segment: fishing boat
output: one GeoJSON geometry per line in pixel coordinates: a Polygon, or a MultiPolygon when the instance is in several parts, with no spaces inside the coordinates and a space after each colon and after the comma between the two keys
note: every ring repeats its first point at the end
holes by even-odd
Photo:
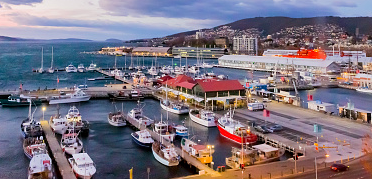
{"type": "Polygon", "coordinates": [[[85,93],[80,89],[77,88],[74,93],[72,93],[64,95],[56,96],[52,96],[50,99],[49,104],[55,104],[68,103],[72,103],[88,101],[89,100],[91,96],[90,96],[85,93]]]}
{"type": "Polygon", "coordinates": [[[85,179],[93,178],[92,177],[96,172],[96,167],[93,161],[87,153],[80,153],[78,154],[74,154],[71,156],[73,157],[68,159],[70,165],[77,177],[85,179]]]}
{"type": "Polygon", "coordinates": [[[67,118],[63,117],[59,114],[59,108],[58,106],[57,113],[57,114],[53,116],[52,115],[49,121],[49,124],[53,132],[59,134],[64,134],[66,131],[68,127],[68,122],[67,118]]]}
{"type": "Polygon", "coordinates": [[[239,122],[233,119],[233,115],[231,109],[230,110],[230,111],[222,117],[218,119],[218,121],[217,126],[219,131],[222,136],[234,142],[241,144],[252,144],[256,142],[257,141],[257,137],[255,134],[251,133],[249,129],[248,129],[243,125],[239,122]]]}
{"type": "Polygon", "coordinates": [[[128,93],[125,91],[119,91],[119,93],[108,93],[109,98],[113,100],[137,100],[135,101],[141,100],[145,97],[144,96],[136,90],[133,90],[128,93]]]}
{"type": "Polygon", "coordinates": [[[110,112],[108,116],[108,120],[109,124],[113,125],[111,126],[115,126],[119,127],[124,126],[126,125],[126,121],[124,117],[123,111],[123,107],[122,106],[122,111],[118,111],[115,105],[115,112],[113,113],[110,112]]]}
{"type": "Polygon", "coordinates": [[[189,107],[181,103],[176,103],[168,101],[168,88],[166,83],[166,99],[160,101],[160,104],[162,108],[163,109],[170,112],[177,114],[184,114],[189,113],[189,107]]]}
{"type": "Polygon", "coordinates": [[[173,124],[172,126],[172,130],[173,128],[176,135],[177,136],[184,138],[184,137],[188,137],[188,128],[183,125],[177,125],[173,124]]]}
{"type": "Polygon", "coordinates": [[[71,63],[70,65],[68,65],[65,69],[67,73],[73,72],[77,72],[77,68],[72,65],[71,63]]]}
{"type": "Polygon", "coordinates": [[[43,73],[44,72],[43,65],[43,48],[42,46],[42,51],[41,64],[41,68],[40,68],[36,71],[39,73],[43,73]]]}
{"type": "Polygon", "coordinates": [[[24,138],[33,137],[38,137],[43,135],[43,130],[41,126],[40,122],[36,122],[33,116],[37,108],[35,109],[33,113],[31,113],[31,103],[30,101],[29,109],[29,113],[28,118],[22,121],[21,126],[21,133],[24,138]]]}
{"type": "Polygon", "coordinates": [[[48,73],[54,73],[55,69],[53,67],[53,60],[54,62],[53,55],[53,46],[52,49],[52,53],[51,66],[52,67],[48,68],[48,73]]]}
{"type": "Polygon", "coordinates": [[[128,118],[132,119],[136,121],[140,124],[144,124],[144,125],[148,126],[154,123],[154,120],[151,119],[143,115],[143,111],[142,110],[144,106],[141,107],[140,102],[139,100],[138,103],[137,108],[134,108],[128,112],[127,118],[128,118]]]}
{"type": "Polygon", "coordinates": [[[83,148],[83,144],[81,140],[78,137],[79,133],[75,133],[74,130],[75,129],[68,129],[68,133],[62,135],[61,142],[61,144],[60,144],[63,151],[70,155],[71,155],[75,154],[80,153],[83,148]]]}
{"type": "Polygon", "coordinates": [[[146,130],[142,130],[140,131],[136,131],[138,132],[131,133],[131,135],[134,141],[139,145],[145,147],[151,147],[154,141],[151,137],[150,133],[146,130]]]}
{"type": "Polygon", "coordinates": [[[214,127],[216,126],[217,118],[216,118],[214,113],[213,112],[208,110],[204,110],[192,109],[191,111],[190,109],[189,115],[191,120],[201,125],[208,127],[214,127]]]}
{"type": "Polygon", "coordinates": [[[40,136],[40,138],[38,137],[31,137],[24,139],[23,143],[23,147],[24,153],[29,159],[32,159],[34,155],[42,153],[47,153],[46,144],[44,143],[43,136],[40,136]]]}
{"type": "Polygon", "coordinates": [[[171,145],[167,147],[162,144],[161,143],[156,141],[152,145],[152,152],[156,160],[160,162],[162,164],[166,166],[176,166],[178,165],[180,160],[180,156],[178,155],[174,146],[172,145],[171,145]]]}
{"type": "Polygon", "coordinates": [[[65,119],[67,123],[69,128],[74,128],[74,130],[79,131],[83,128],[84,124],[82,120],[82,117],[79,111],[76,107],[77,106],[71,106],[69,110],[67,116],[66,114],[65,119]]]}
{"type": "Polygon", "coordinates": [[[95,71],[96,69],[96,64],[95,64],[92,62],[89,66],[89,68],[88,66],[86,70],[89,71],[95,71]]]}
{"type": "Polygon", "coordinates": [[[85,68],[83,64],[79,64],[77,70],[77,71],[81,73],[84,72],[85,72],[85,68]]]}
{"type": "Polygon", "coordinates": [[[181,146],[182,150],[186,152],[191,156],[197,159],[202,163],[204,164],[208,164],[212,162],[213,160],[212,154],[214,153],[214,146],[212,145],[202,145],[198,144],[190,139],[184,138],[182,138],[181,142],[181,146]]]}
{"type": "Polygon", "coordinates": [[[39,153],[41,154],[37,154],[31,159],[28,170],[28,179],[53,179],[54,177],[52,167],[52,161],[50,157],[47,153],[39,153]]]}
{"type": "Polygon", "coordinates": [[[247,166],[250,165],[254,165],[266,163],[275,161],[280,160],[280,157],[284,155],[286,149],[273,147],[272,146],[265,144],[261,144],[259,145],[255,145],[251,147],[244,147],[242,152],[241,153],[242,149],[237,148],[233,147],[232,150],[232,157],[226,158],[226,164],[231,168],[236,169],[234,168],[239,168],[240,164],[243,164],[247,166]],[[243,152],[243,156],[239,155],[243,152]]]}
{"type": "Polygon", "coordinates": [[[153,131],[161,137],[159,138],[162,138],[168,141],[168,142],[172,142],[174,139],[176,134],[171,130],[170,131],[171,126],[170,126],[166,123],[162,121],[162,118],[160,122],[155,123],[153,131]]]}
{"type": "Polygon", "coordinates": [[[24,106],[28,106],[30,102],[29,103],[30,99],[34,105],[41,105],[42,103],[43,102],[39,99],[28,97],[22,94],[20,95],[12,95],[7,98],[9,99],[1,99],[1,105],[4,107],[15,107],[24,106]]]}

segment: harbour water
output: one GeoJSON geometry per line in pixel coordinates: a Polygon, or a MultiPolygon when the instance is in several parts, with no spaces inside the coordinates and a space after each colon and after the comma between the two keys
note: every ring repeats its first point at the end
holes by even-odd
{"type": "MultiPolygon", "coordinates": [[[[24,89],[57,88],[57,75],[60,81],[58,87],[68,87],[85,83],[84,79],[101,76],[97,73],[75,73],[57,72],[53,74],[44,74],[32,73],[32,69],[39,68],[41,59],[41,47],[44,47],[44,68],[49,68],[51,57],[51,47],[54,46],[54,58],[56,67],[63,68],[72,62],[75,67],[82,62],[86,67],[93,61],[99,67],[107,68],[113,66],[115,57],[109,56],[79,53],[85,51],[94,51],[106,46],[120,46],[120,44],[101,42],[67,43],[59,43],[24,42],[20,43],[0,43],[0,90],[15,90],[22,82],[24,89]]],[[[150,178],[167,178],[183,176],[196,173],[188,166],[183,164],[179,167],[165,167],[155,160],[150,150],[141,148],[133,142],[130,135],[134,131],[131,127],[116,128],[107,123],[107,113],[114,111],[114,105],[108,100],[92,100],[86,103],[76,104],[83,117],[91,123],[91,129],[89,135],[83,139],[84,149],[91,157],[96,164],[97,168],[96,178],[129,178],[128,170],[133,167],[134,171],[134,178],[147,178],[147,167],[151,168],[150,178]]],[[[0,107],[0,178],[26,178],[29,161],[22,151],[22,141],[19,128],[21,121],[27,117],[28,111],[27,107],[7,108],[0,107]]],[[[225,165],[225,157],[230,156],[231,146],[239,146],[220,136],[216,127],[208,129],[190,122],[187,115],[177,115],[169,114],[169,122],[181,124],[182,120],[188,126],[191,134],[198,137],[202,143],[214,145],[216,151],[214,155],[215,168],[219,165],[225,165]]],[[[367,104],[371,104],[372,96],[347,89],[335,88],[321,88],[309,91],[300,91],[301,98],[306,102],[307,93],[313,94],[315,100],[319,100],[336,104],[346,104],[349,98],[357,108],[372,110],[367,104]]],[[[213,73],[228,75],[230,79],[258,78],[269,74],[262,72],[254,72],[253,76],[249,73],[243,70],[220,68],[213,68],[213,73]]],[[[160,114],[167,115],[159,106],[159,101],[145,100],[144,114],[149,117],[160,121],[160,114]]],[[[56,105],[48,105],[45,114],[45,120],[56,113],[56,105]]],[[[87,86],[102,86],[107,83],[116,83],[112,81],[87,81],[87,86]]],[[[124,102],[124,112],[126,112],[136,106],[136,102],[124,102]]],[[[171,58],[158,58],[159,66],[171,64],[171,58]]],[[[65,115],[70,105],[61,105],[60,113],[65,115]]],[[[118,57],[118,66],[125,66],[124,56],[118,57]]],[[[39,106],[35,114],[36,119],[42,118],[41,108],[39,106]]],[[[153,58],[145,57],[145,66],[151,66],[153,58]]],[[[188,59],[188,64],[194,64],[197,59],[188,59]]],[[[130,64],[130,56],[125,59],[128,67],[130,64]]],[[[205,60],[209,63],[217,63],[217,60],[205,60]]],[[[122,104],[119,102],[115,104],[119,110],[122,104]]],[[[133,64],[136,65],[137,57],[133,57],[133,64]]],[[[179,59],[172,63],[179,65],[179,59]]],[[[181,60],[183,66],[185,61],[181,60]]]]}

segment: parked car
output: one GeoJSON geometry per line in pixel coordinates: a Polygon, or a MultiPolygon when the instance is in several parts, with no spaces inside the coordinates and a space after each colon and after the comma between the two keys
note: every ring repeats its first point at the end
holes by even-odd
{"type": "Polygon", "coordinates": [[[270,133],[270,130],[265,126],[255,126],[254,129],[255,127],[256,131],[266,134],[266,133],[270,133]]]}
{"type": "Polygon", "coordinates": [[[331,168],[331,170],[339,172],[340,171],[345,171],[349,170],[349,166],[348,166],[341,164],[332,164],[330,168],[331,168]]]}
{"type": "Polygon", "coordinates": [[[283,127],[282,126],[277,124],[278,125],[275,125],[269,128],[272,132],[277,132],[283,130],[283,127]]]}
{"type": "Polygon", "coordinates": [[[265,102],[270,102],[272,101],[268,98],[263,98],[262,102],[267,103],[265,102]]]}

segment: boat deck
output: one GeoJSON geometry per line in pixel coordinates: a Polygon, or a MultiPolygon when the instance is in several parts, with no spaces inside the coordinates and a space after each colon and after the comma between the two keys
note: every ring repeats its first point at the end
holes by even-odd
{"type": "Polygon", "coordinates": [[[59,169],[59,173],[61,174],[62,178],[71,179],[72,179],[76,178],[71,167],[70,167],[69,163],[66,158],[61,148],[57,139],[51,129],[48,123],[49,122],[45,120],[40,122],[45,134],[46,140],[49,147],[52,152],[52,157],[56,164],[57,164],[57,168],[59,169]]]}

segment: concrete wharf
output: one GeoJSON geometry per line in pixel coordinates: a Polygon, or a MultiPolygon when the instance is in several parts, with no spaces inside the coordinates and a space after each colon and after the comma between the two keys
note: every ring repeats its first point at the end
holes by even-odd
{"type": "MultiPolygon", "coordinates": [[[[179,155],[189,164],[201,170],[205,171],[208,175],[215,176],[219,176],[220,174],[216,171],[204,164],[195,158],[191,156],[180,148],[179,147],[175,147],[178,154],[179,155]]],[[[145,124],[142,124],[136,121],[131,118],[126,118],[127,122],[129,123],[137,129],[142,130],[147,130],[151,135],[154,140],[159,141],[160,141],[160,135],[156,133],[152,130],[149,128],[147,128],[145,124]]],[[[165,138],[164,137],[162,141],[163,145],[168,146],[173,145],[169,139],[165,138]]]]}
{"type": "Polygon", "coordinates": [[[61,174],[62,178],[71,179],[72,179],[76,178],[71,167],[70,166],[58,141],[50,127],[48,123],[48,121],[44,120],[40,121],[40,122],[43,129],[46,140],[49,147],[52,152],[51,155],[56,164],[60,174],[61,174]]]}

